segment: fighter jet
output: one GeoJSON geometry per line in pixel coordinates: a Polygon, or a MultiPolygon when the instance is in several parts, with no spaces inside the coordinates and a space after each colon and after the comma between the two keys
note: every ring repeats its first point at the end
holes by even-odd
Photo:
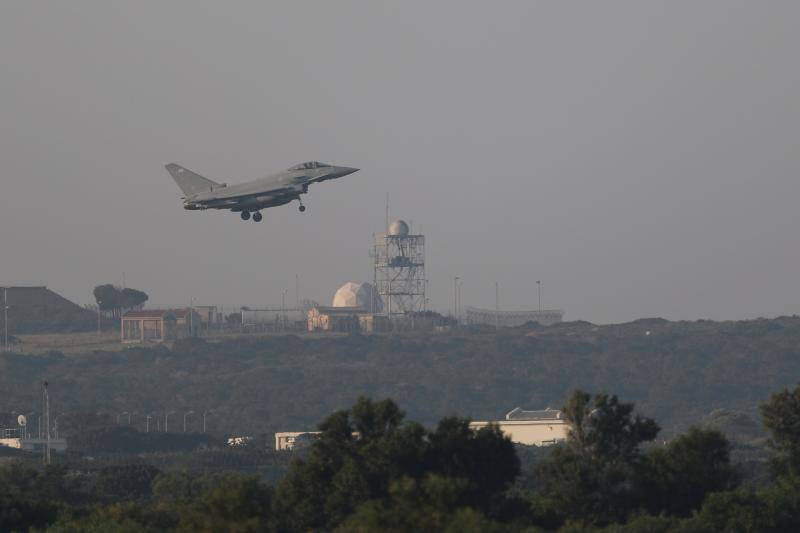
{"type": "Polygon", "coordinates": [[[299,196],[306,193],[311,184],[338,178],[354,173],[360,169],[350,167],[336,166],[315,161],[310,161],[296,165],[284,171],[248,182],[230,186],[210,180],[174,163],[167,164],[165,167],[184,194],[184,210],[222,209],[239,212],[243,221],[251,218],[258,223],[262,220],[261,209],[283,205],[298,200],[300,212],[307,210],[299,196]]]}

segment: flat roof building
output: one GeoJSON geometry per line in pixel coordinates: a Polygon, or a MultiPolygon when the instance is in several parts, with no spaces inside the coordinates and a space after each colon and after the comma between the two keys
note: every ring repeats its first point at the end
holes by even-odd
{"type": "MultiPolygon", "coordinates": [[[[516,444],[539,446],[548,446],[567,440],[569,426],[559,410],[550,409],[531,411],[525,411],[518,407],[507,414],[505,420],[493,421],[475,421],[470,423],[470,428],[477,430],[490,425],[495,425],[516,444]]],[[[275,447],[276,451],[289,450],[306,445],[319,435],[320,431],[301,431],[299,432],[281,432],[275,433],[275,447]]]]}
{"type": "Polygon", "coordinates": [[[128,311],[121,319],[121,343],[163,342],[196,335],[202,323],[201,318],[197,313],[187,309],[177,310],[138,310],[128,311]]]}
{"type": "Polygon", "coordinates": [[[493,424],[497,425],[503,433],[509,437],[514,443],[528,445],[543,446],[552,445],[567,439],[569,426],[562,416],[561,411],[552,409],[525,411],[518,407],[506,414],[505,420],[495,421],[477,421],[469,423],[471,428],[478,429],[493,424]]]}

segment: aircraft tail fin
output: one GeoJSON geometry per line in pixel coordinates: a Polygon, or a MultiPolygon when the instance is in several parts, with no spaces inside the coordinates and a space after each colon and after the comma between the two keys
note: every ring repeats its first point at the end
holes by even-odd
{"type": "Polygon", "coordinates": [[[177,164],[171,163],[164,166],[187,198],[202,192],[209,192],[221,187],[222,185],[199,175],[177,164]]]}

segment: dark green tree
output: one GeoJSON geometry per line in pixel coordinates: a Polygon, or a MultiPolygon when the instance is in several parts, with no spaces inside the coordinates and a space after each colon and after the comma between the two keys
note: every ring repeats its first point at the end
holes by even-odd
{"type": "Polygon", "coordinates": [[[403,533],[410,531],[426,531],[491,533],[509,531],[504,525],[490,520],[480,511],[474,508],[465,506],[462,501],[463,494],[469,490],[468,482],[462,479],[453,479],[434,474],[430,474],[420,480],[405,478],[395,481],[390,485],[388,498],[366,502],[338,529],[344,532],[371,532],[375,531],[403,533]]]}
{"type": "Polygon", "coordinates": [[[765,426],[771,433],[769,444],[775,453],[774,464],[776,473],[780,475],[791,475],[796,476],[800,475],[800,384],[793,390],[786,389],[771,396],[770,400],[761,406],[761,411],[765,426]]]}
{"type": "Polygon", "coordinates": [[[359,507],[370,501],[373,509],[402,504],[408,498],[389,499],[389,489],[396,484],[416,484],[431,474],[453,482],[448,485],[448,513],[462,507],[487,509],[513,481],[519,470],[519,464],[511,442],[493,427],[472,431],[467,420],[455,418],[445,418],[434,431],[428,432],[419,424],[404,421],[404,415],[391,400],[375,402],[361,397],[350,410],[336,412],[319,425],[321,433],[312,443],[307,457],[294,463],[277,489],[274,508],[281,530],[302,531],[313,529],[333,530],[346,521],[359,507]]]}
{"type": "Polygon", "coordinates": [[[145,292],[130,288],[126,288],[121,290],[120,296],[121,306],[125,309],[133,309],[141,306],[150,298],[145,292]]]}
{"type": "Polygon", "coordinates": [[[641,477],[642,494],[646,494],[648,508],[653,514],[666,513],[672,515],[687,516],[701,507],[707,495],[711,493],[730,490],[736,485],[737,477],[736,472],[730,461],[730,446],[725,436],[715,430],[706,430],[692,427],[688,432],[669,442],[666,446],[652,449],[647,455],[648,465],[641,477]]]}
{"type": "Polygon", "coordinates": [[[660,429],[653,420],[633,414],[634,404],[620,403],[616,396],[598,394],[593,397],[579,389],[573,393],[563,408],[564,415],[571,427],[566,444],[555,449],[550,456],[536,468],[542,485],[535,498],[534,507],[555,520],[554,525],[570,520],[586,525],[605,525],[616,522],[623,522],[639,506],[636,482],[644,461],[640,447],[643,443],[654,439],[660,429]]]}
{"type": "Polygon", "coordinates": [[[101,311],[111,311],[115,317],[118,317],[126,311],[143,305],[149,298],[145,292],[129,288],[121,289],[111,284],[104,284],[94,288],[93,293],[98,306],[101,311]]]}

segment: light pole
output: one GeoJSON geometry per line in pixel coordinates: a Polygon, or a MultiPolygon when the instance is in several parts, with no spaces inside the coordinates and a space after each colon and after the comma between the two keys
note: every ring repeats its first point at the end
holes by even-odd
{"type": "Polygon", "coordinates": [[[3,287],[4,301],[3,307],[4,315],[4,348],[7,353],[9,351],[8,336],[8,311],[9,307],[7,301],[7,287],[3,287]]]}
{"type": "Polygon", "coordinates": [[[541,314],[542,309],[541,298],[541,281],[537,279],[536,284],[537,282],[538,296],[538,303],[539,311],[541,314]]]}
{"type": "Polygon", "coordinates": [[[287,293],[287,289],[284,288],[282,292],[281,316],[281,331],[285,333],[286,325],[285,302],[285,300],[287,293]]]}
{"type": "Polygon", "coordinates": [[[153,418],[151,414],[147,414],[149,415],[146,415],[146,433],[149,433],[149,430],[150,420],[153,418]]]}
{"type": "Polygon", "coordinates": [[[170,414],[174,414],[174,410],[173,412],[165,412],[165,419],[164,432],[167,433],[168,433],[168,418],[170,414]]]}
{"type": "Polygon", "coordinates": [[[102,301],[98,300],[97,305],[97,333],[99,337],[101,334],[101,309],[102,301]]]}
{"type": "Polygon", "coordinates": [[[209,410],[207,410],[203,412],[202,417],[202,431],[205,435],[206,431],[206,417],[209,412],[212,412],[209,410]]]}
{"type": "Polygon", "coordinates": [[[194,413],[193,409],[183,414],[183,433],[186,433],[187,423],[187,416],[194,413]]]}
{"type": "Polygon", "coordinates": [[[495,281],[495,297],[496,295],[495,301],[496,299],[495,306],[495,326],[497,331],[499,328],[499,283],[495,281]]]}
{"type": "Polygon", "coordinates": [[[462,301],[462,294],[463,280],[459,280],[457,287],[457,318],[460,323],[460,318],[463,306],[462,301]]]}
{"type": "Polygon", "coordinates": [[[458,301],[457,290],[458,282],[460,278],[459,276],[454,276],[454,292],[453,299],[454,297],[453,314],[457,326],[458,323],[458,301]]]}
{"type": "Polygon", "coordinates": [[[194,302],[194,297],[190,298],[190,335],[194,338],[195,334],[193,326],[193,316],[194,314],[193,310],[194,302]]]}

